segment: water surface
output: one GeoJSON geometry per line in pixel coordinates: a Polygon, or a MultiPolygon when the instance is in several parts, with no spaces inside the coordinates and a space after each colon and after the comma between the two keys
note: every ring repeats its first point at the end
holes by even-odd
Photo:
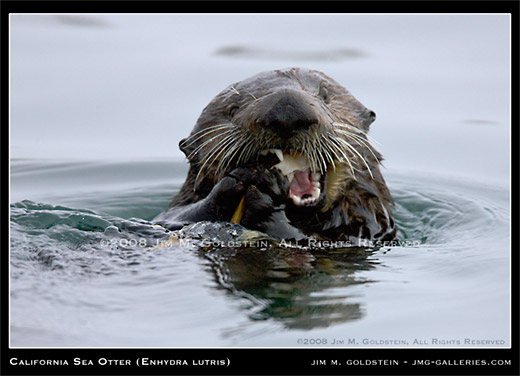
{"type": "MultiPolygon", "coordinates": [[[[11,206],[11,340],[14,346],[296,346],[300,337],[354,339],[361,345],[379,345],[381,340],[396,339],[411,347],[416,338],[436,338],[456,340],[494,338],[509,343],[509,197],[507,189],[470,182],[448,180],[438,177],[389,174],[388,180],[396,202],[396,218],[401,234],[401,246],[369,250],[356,248],[332,251],[280,248],[199,247],[197,242],[160,247],[172,235],[149,221],[164,209],[181,183],[165,183],[164,165],[177,167],[178,172],[171,181],[181,182],[186,170],[183,162],[152,162],[43,164],[31,161],[13,161],[11,175],[13,191],[33,175],[36,183],[44,170],[55,182],[63,181],[64,192],[57,192],[46,200],[14,202],[11,206]],[[100,184],[89,194],[81,193],[86,187],[78,177],[77,193],[71,191],[69,170],[80,176],[88,176],[101,183],[109,170],[121,179],[116,184],[100,184]],[[129,170],[148,175],[148,184],[142,187],[140,177],[133,182],[124,173],[129,170]],[[377,342],[362,343],[364,339],[377,342]]],[[[225,240],[225,235],[207,238],[225,240]]]]}
{"type": "Polygon", "coordinates": [[[10,27],[10,344],[17,347],[153,346],[158,347],[293,347],[302,346],[396,347],[506,347],[510,345],[510,62],[509,15],[108,15],[12,15],[10,27]],[[188,135],[203,107],[226,86],[261,71],[298,65],[321,70],[341,83],[379,116],[369,132],[386,158],[383,171],[396,202],[395,213],[403,244],[377,249],[354,249],[331,252],[290,248],[204,248],[198,243],[158,247],[172,235],[149,222],[166,207],[184,180],[187,168],[177,144],[188,135]]]}

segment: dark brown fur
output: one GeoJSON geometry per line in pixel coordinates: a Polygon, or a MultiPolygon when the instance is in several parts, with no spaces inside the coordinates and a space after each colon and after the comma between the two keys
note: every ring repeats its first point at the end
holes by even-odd
{"type": "Polygon", "coordinates": [[[246,218],[244,226],[283,237],[293,237],[314,235],[323,238],[341,240],[356,238],[390,240],[396,235],[392,213],[392,199],[380,170],[381,155],[369,145],[366,134],[375,118],[374,112],[367,109],[339,84],[321,72],[297,68],[265,72],[229,86],[212,100],[202,112],[190,136],[179,144],[191,163],[189,173],[180,191],[173,199],[168,210],[157,218],[157,222],[170,227],[202,220],[228,221],[241,197],[246,196],[246,218]],[[288,187],[272,168],[260,161],[259,150],[278,149],[292,153],[314,153],[315,170],[326,162],[326,193],[318,205],[311,208],[297,207],[285,201],[288,187]],[[356,135],[348,140],[349,148],[341,140],[342,151],[326,152],[314,145],[328,136],[341,137],[346,130],[356,135]],[[278,231],[281,226],[291,230],[278,231]],[[328,158],[316,154],[329,154],[328,158]]]}

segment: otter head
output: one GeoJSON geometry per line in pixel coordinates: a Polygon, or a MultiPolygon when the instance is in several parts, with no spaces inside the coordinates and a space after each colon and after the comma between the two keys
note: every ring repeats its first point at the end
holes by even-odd
{"type": "Polygon", "coordinates": [[[375,119],[375,113],[367,109],[344,88],[330,77],[318,71],[296,68],[260,73],[248,79],[231,85],[215,97],[202,112],[190,136],[180,142],[180,147],[190,161],[190,172],[182,191],[190,190],[190,194],[180,194],[176,202],[181,205],[205,197],[216,183],[237,167],[264,164],[278,167],[290,182],[287,200],[287,211],[295,222],[302,221],[301,227],[314,231],[308,220],[302,219],[302,214],[317,213],[320,230],[334,227],[336,222],[353,224],[363,210],[372,210],[368,206],[381,205],[381,212],[388,211],[391,199],[379,169],[381,156],[370,144],[367,138],[368,127],[375,119]],[[380,202],[369,203],[362,201],[375,196],[380,202]]]}

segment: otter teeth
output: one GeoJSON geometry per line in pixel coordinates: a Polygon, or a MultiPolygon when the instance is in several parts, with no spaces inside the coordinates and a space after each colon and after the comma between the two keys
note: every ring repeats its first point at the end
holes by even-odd
{"type": "Polygon", "coordinates": [[[270,152],[274,153],[275,154],[276,154],[280,161],[281,162],[283,162],[284,158],[283,152],[279,149],[270,149],[270,152]]]}
{"type": "Polygon", "coordinates": [[[307,197],[303,198],[302,198],[296,195],[292,194],[289,195],[295,205],[300,206],[302,206],[312,204],[319,198],[321,192],[320,188],[316,188],[312,193],[313,194],[307,197]]]}
{"type": "Polygon", "coordinates": [[[264,156],[265,156],[269,153],[271,153],[275,154],[278,158],[281,163],[284,159],[283,152],[279,149],[266,149],[261,151],[260,150],[260,154],[264,156]]]}
{"type": "Polygon", "coordinates": [[[305,155],[300,153],[292,154],[284,153],[279,149],[270,149],[259,152],[263,155],[270,153],[275,153],[280,162],[273,166],[281,171],[282,174],[286,176],[290,185],[289,193],[289,197],[296,206],[305,206],[315,204],[319,198],[321,193],[321,186],[320,181],[322,177],[321,173],[311,171],[310,163],[305,155]],[[297,176],[295,181],[296,174],[297,176]]]}

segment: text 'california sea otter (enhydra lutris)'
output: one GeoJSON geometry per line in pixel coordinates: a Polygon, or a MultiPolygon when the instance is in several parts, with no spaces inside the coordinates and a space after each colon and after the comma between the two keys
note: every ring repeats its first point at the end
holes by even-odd
{"type": "Polygon", "coordinates": [[[263,232],[282,239],[301,239],[307,237],[351,241],[359,239],[390,240],[395,237],[396,231],[392,214],[393,201],[380,170],[382,156],[370,143],[367,137],[370,125],[375,119],[375,113],[367,109],[344,88],[330,77],[318,71],[298,68],[264,72],[231,85],[215,97],[204,109],[190,135],[180,142],[180,147],[187,157],[190,167],[186,180],[166,211],[156,217],[155,222],[172,229],[191,223],[203,221],[234,221],[249,229],[263,232]]]}

